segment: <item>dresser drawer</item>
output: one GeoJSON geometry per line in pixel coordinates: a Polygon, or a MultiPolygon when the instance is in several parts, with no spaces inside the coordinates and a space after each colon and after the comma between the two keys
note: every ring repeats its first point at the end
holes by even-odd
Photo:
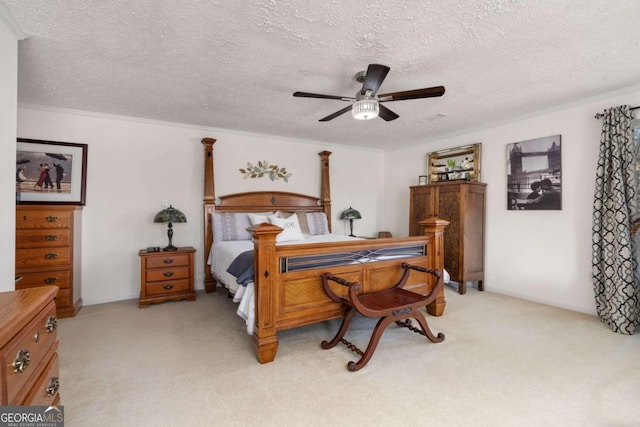
{"type": "Polygon", "coordinates": [[[16,249],[29,248],[54,247],[69,246],[71,242],[71,230],[67,228],[68,229],[61,229],[51,230],[43,229],[39,230],[23,229],[16,231],[16,249]]]}
{"type": "Polygon", "coordinates": [[[20,404],[16,399],[28,381],[34,381],[33,376],[37,367],[57,342],[57,335],[55,327],[56,311],[55,305],[52,300],[17,336],[3,348],[1,356],[2,362],[0,377],[6,378],[7,394],[7,400],[9,404],[20,404]],[[46,329],[49,322],[55,328],[50,332],[46,329]]]}
{"type": "Polygon", "coordinates": [[[53,267],[71,267],[71,263],[72,251],[71,247],[57,247],[53,248],[16,249],[16,269],[24,268],[37,267],[41,269],[47,269],[53,267]]]}
{"type": "Polygon", "coordinates": [[[50,229],[69,228],[72,222],[72,211],[57,211],[53,208],[48,210],[18,211],[16,214],[16,229],[50,229]]]}
{"type": "Polygon", "coordinates": [[[151,256],[147,257],[146,264],[147,268],[157,268],[173,266],[189,266],[189,254],[183,254],[167,255],[169,254],[162,256],[151,256]]]}
{"type": "Polygon", "coordinates": [[[179,267],[177,268],[168,268],[151,270],[147,270],[146,275],[146,281],[163,281],[181,279],[189,278],[190,274],[190,267],[179,267]]]}
{"type": "Polygon", "coordinates": [[[187,278],[187,280],[177,280],[161,282],[153,283],[147,283],[145,287],[146,295],[150,296],[153,295],[163,295],[188,291],[190,290],[190,282],[187,278]]]}
{"type": "Polygon", "coordinates": [[[50,285],[54,285],[61,289],[66,289],[70,287],[71,277],[71,270],[61,270],[59,271],[50,271],[27,273],[21,273],[17,274],[23,279],[16,283],[16,289],[24,289],[41,286],[50,285]]]}
{"type": "Polygon", "coordinates": [[[56,400],[59,400],[59,391],[60,385],[59,372],[58,357],[56,353],[53,353],[53,356],[49,362],[43,373],[38,379],[30,393],[22,405],[46,406],[52,406],[56,400]]]}

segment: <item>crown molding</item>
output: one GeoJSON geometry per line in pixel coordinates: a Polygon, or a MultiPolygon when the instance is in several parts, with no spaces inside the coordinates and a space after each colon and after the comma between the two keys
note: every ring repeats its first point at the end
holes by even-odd
{"type": "Polygon", "coordinates": [[[6,5],[2,2],[0,2],[0,22],[4,23],[11,33],[15,36],[17,40],[24,40],[26,37],[25,33],[23,32],[10,13],[6,5]]]}

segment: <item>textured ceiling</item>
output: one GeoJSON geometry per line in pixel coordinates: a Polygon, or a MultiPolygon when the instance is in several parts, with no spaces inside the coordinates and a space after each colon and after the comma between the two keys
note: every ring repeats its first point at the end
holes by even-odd
{"type": "Polygon", "coordinates": [[[415,0],[333,1],[297,0],[3,0],[11,16],[28,37],[19,44],[19,102],[139,117],[384,149],[395,149],[549,109],[555,106],[640,84],[640,0],[485,0],[415,0]],[[353,97],[361,85],[352,78],[359,71],[365,70],[369,63],[385,64],[392,68],[379,93],[445,85],[444,97],[385,103],[401,117],[394,121],[356,121],[347,113],[327,123],[317,120],[346,106],[344,101],[292,97],[294,90],[353,97]]]}

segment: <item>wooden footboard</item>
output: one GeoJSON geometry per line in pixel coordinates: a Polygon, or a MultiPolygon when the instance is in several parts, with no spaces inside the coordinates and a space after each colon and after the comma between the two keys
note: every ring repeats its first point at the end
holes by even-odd
{"type": "MultiPolygon", "coordinates": [[[[323,290],[321,276],[324,272],[330,272],[352,282],[361,282],[364,292],[378,291],[390,287],[398,281],[403,272],[401,264],[405,262],[433,269],[443,269],[443,232],[448,222],[437,218],[429,218],[419,223],[424,227],[425,235],[414,237],[313,244],[275,246],[276,235],[283,229],[269,224],[261,224],[248,229],[254,239],[255,305],[256,309],[255,324],[253,339],[257,357],[261,364],[274,361],[278,346],[277,331],[340,317],[343,313],[343,307],[329,298],[323,290]],[[396,258],[367,262],[391,249],[410,255],[410,257],[396,258]],[[331,266],[318,266],[318,258],[330,254],[333,258],[331,266]]],[[[433,276],[422,273],[416,273],[411,275],[405,289],[427,294],[436,284],[433,276]]],[[[428,314],[442,316],[445,306],[444,292],[442,290],[435,301],[427,307],[428,314]]],[[[345,292],[342,288],[335,292],[345,292]]]]}

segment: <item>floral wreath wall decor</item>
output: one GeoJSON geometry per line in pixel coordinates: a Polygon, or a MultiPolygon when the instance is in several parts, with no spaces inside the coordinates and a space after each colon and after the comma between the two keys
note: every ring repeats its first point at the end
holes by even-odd
{"type": "Polygon", "coordinates": [[[286,183],[293,173],[287,171],[286,168],[280,168],[276,165],[271,165],[265,160],[262,161],[258,161],[258,164],[254,166],[251,162],[247,162],[246,168],[240,168],[239,171],[244,175],[243,179],[252,178],[261,178],[267,176],[272,181],[283,179],[286,183]]]}

